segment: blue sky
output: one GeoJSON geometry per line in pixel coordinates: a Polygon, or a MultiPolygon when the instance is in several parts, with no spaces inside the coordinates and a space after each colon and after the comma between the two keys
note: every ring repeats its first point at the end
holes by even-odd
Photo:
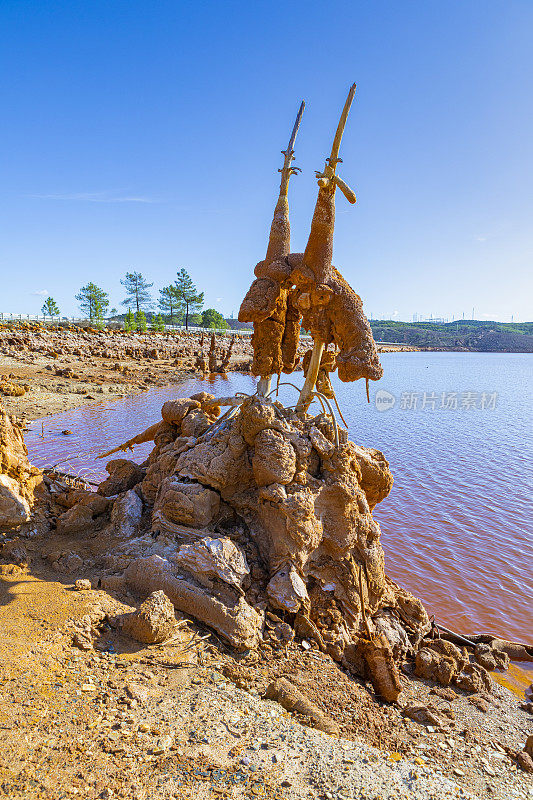
{"type": "Polygon", "coordinates": [[[290,182],[292,250],[304,250],[316,196],[315,169],[321,169],[350,83],[359,85],[344,139],[339,173],[355,189],[359,202],[351,207],[338,192],[334,262],[362,297],[368,316],[411,320],[413,315],[459,316],[506,320],[532,319],[533,203],[533,139],[531,34],[533,27],[533,2],[478,0],[307,2],[185,2],[4,0],[0,5],[2,87],[0,218],[0,312],[36,313],[46,292],[55,298],[64,314],[77,314],[76,291],[90,279],[109,292],[112,306],[123,298],[120,279],[128,269],[141,271],[159,288],[173,280],[177,269],[185,267],[206,296],[206,305],[236,315],[256,262],[263,258],[278,186],[278,169],[300,99],[308,103],[296,145],[296,162],[304,171],[290,182]]]}

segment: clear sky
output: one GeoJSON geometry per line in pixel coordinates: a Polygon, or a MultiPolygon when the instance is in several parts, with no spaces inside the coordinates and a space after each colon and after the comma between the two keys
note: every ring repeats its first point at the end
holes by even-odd
{"type": "Polygon", "coordinates": [[[55,298],[64,314],[78,313],[74,294],[90,279],[109,292],[112,306],[123,298],[120,279],[128,269],[143,272],[158,288],[173,281],[177,269],[185,267],[206,296],[206,305],[236,315],[256,262],[263,258],[276,197],[282,156],[301,98],[308,103],[296,145],[296,162],[304,172],[290,181],[292,251],[304,250],[316,196],[315,170],[322,169],[349,85],[356,80],[358,87],[342,146],[339,173],[355,190],[359,201],[351,207],[338,191],[334,262],[363,299],[368,316],[410,320],[413,314],[471,318],[509,320],[531,320],[533,241],[533,2],[529,0],[398,0],[298,1],[150,0],[4,0],[0,5],[1,128],[0,239],[0,312],[37,313],[47,293],[55,298]]]}

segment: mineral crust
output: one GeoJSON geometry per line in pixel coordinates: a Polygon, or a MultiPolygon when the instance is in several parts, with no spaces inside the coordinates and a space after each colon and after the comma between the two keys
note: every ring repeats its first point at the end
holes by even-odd
{"type": "MultiPolygon", "coordinates": [[[[430,628],[429,620],[421,602],[386,577],[378,523],[371,514],[375,505],[389,493],[393,480],[385,457],[377,450],[338,441],[328,415],[298,414],[260,396],[245,398],[235,414],[219,423],[213,415],[208,428],[192,436],[191,423],[201,411],[197,402],[173,401],[162,406],[166,424],[172,426],[148,456],[146,477],[134,489],[142,499],[145,517],[155,533],[163,532],[165,549],[132,551],[124,577],[130,587],[145,595],[162,589],[180,611],[193,615],[239,649],[254,647],[260,642],[264,608],[283,613],[297,631],[308,630],[323,649],[345,664],[349,646],[360,643],[362,654],[370,652],[362,637],[362,601],[373,637],[390,659],[412,650],[430,628]],[[355,577],[360,569],[362,577],[362,593],[355,577]]],[[[463,663],[454,668],[458,676],[463,663]]]]}
{"type": "Polygon", "coordinates": [[[7,528],[15,528],[30,521],[36,488],[42,484],[42,473],[30,464],[24,440],[22,425],[13,417],[8,415],[0,403],[0,526],[7,528]]]}

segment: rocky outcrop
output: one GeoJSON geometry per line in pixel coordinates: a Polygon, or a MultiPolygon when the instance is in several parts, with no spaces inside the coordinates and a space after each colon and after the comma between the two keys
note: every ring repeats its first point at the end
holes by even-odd
{"type": "Polygon", "coordinates": [[[14,418],[8,415],[0,403],[0,526],[7,528],[16,528],[22,524],[30,521],[36,488],[42,485],[42,476],[40,471],[29,463],[23,435],[22,425],[14,418]]]}
{"type": "Polygon", "coordinates": [[[242,584],[250,572],[244,552],[228,537],[214,538],[207,536],[199,541],[182,545],[172,559],[173,563],[180,569],[188,573],[200,584],[206,588],[212,590],[218,580],[237,589],[238,593],[242,594],[242,584]]]}
{"type": "Polygon", "coordinates": [[[128,584],[143,595],[162,589],[176,608],[208,625],[239,650],[254,646],[260,641],[264,606],[295,616],[295,627],[316,632],[315,640],[341,662],[347,646],[360,643],[360,653],[381,682],[381,692],[394,699],[399,689],[391,662],[412,650],[431,626],[421,602],[386,578],[379,526],[371,509],[389,493],[393,480],[382,452],[339,441],[330,416],[298,414],[261,397],[245,398],[232,415],[219,422],[210,411],[214,399],[181,399],[164,404],[165,441],[155,442],[145,478],[134,493],[140,489],[155,533],[165,534],[165,550],[131,559],[124,576],[128,584]],[[208,416],[208,427],[195,436],[191,429],[200,414],[208,416]],[[363,602],[372,636],[362,634],[363,602]],[[362,594],[356,578],[361,571],[362,594]]]}
{"type": "Polygon", "coordinates": [[[90,508],[84,505],[78,504],[72,506],[69,510],[60,515],[57,521],[57,533],[67,535],[81,533],[88,533],[92,529],[93,513],[90,508]]]}
{"type": "Polygon", "coordinates": [[[169,476],[161,482],[154,511],[159,511],[171,521],[200,528],[207,526],[218,514],[220,507],[220,494],[195,483],[188,483],[175,476],[169,476]]]}
{"type": "Polygon", "coordinates": [[[115,534],[122,538],[129,538],[136,534],[140,525],[143,509],[143,504],[141,499],[134,489],[130,489],[122,494],[115,500],[111,514],[111,523],[114,529],[115,534]]]}
{"type": "Polygon", "coordinates": [[[142,481],[145,475],[145,471],[136,463],[126,459],[120,458],[112,460],[106,464],[106,469],[109,474],[108,478],[99,485],[97,493],[106,497],[110,497],[133,488],[142,481]]]}
{"type": "Polygon", "coordinates": [[[14,479],[0,473],[0,526],[11,527],[15,527],[29,521],[31,517],[31,512],[28,500],[22,495],[19,484],[14,479]]]}
{"type": "Polygon", "coordinates": [[[233,646],[238,650],[244,650],[255,647],[259,643],[262,624],[262,615],[252,608],[240,594],[225,591],[223,583],[218,592],[204,589],[199,583],[178,576],[169,561],[156,555],[133,560],[126,570],[125,575],[128,584],[137,591],[146,594],[162,589],[178,610],[193,617],[214,629],[233,646]]]}

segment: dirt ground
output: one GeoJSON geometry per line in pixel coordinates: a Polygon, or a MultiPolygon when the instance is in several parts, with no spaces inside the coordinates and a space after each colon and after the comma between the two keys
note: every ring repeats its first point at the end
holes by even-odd
{"type": "MultiPolygon", "coordinates": [[[[435,770],[480,798],[531,798],[531,779],[515,765],[513,756],[532,731],[532,716],[519,708],[521,692],[497,687],[491,702],[476,705],[460,691],[444,696],[441,688],[403,675],[403,705],[414,702],[435,707],[450,720],[444,727],[424,726],[404,717],[400,708],[381,703],[368,685],[344,673],[331,658],[300,641],[281,643],[272,634],[256,652],[238,655],[207,630],[190,622],[178,645],[142,646],[105,624],[94,650],[83,651],[72,645],[73,622],[96,609],[118,611],[138,605],[139,599],[128,594],[116,596],[98,589],[76,591],[74,581],[85,577],[97,588],[102,559],[110,543],[97,535],[58,536],[53,534],[41,539],[4,539],[0,586],[0,731],[0,794],[10,798],[115,797],[149,798],[154,797],[368,797],[374,799],[378,794],[337,793],[339,775],[359,777],[358,758],[353,759],[353,774],[346,771],[345,741],[374,746],[387,765],[407,762],[431,776],[435,770]],[[287,741],[294,742],[300,722],[276,705],[259,701],[273,678],[287,676],[338,725],[341,738],[319,735],[335,751],[302,782],[301,771],[286,763],[287,741]],[[285,734],[268,726],[272,706],[292,728],[285,734]],[[51,567],[58,550],[79,556],[72,573],[65,558],[51,567]],[[204,638],[187,651],[182,648],[194,632],[204,638]],[[248,770],[256,755],[263,757],[256,771],[248,770]]],[[[312,753],[302,755],[306,770],[316,754],[316,742],[312,753]]],[[[524,688],[528,677],[515,671],[524,688]]],[[[381,797],[402,797],[391,790],[381,797]]]]}

